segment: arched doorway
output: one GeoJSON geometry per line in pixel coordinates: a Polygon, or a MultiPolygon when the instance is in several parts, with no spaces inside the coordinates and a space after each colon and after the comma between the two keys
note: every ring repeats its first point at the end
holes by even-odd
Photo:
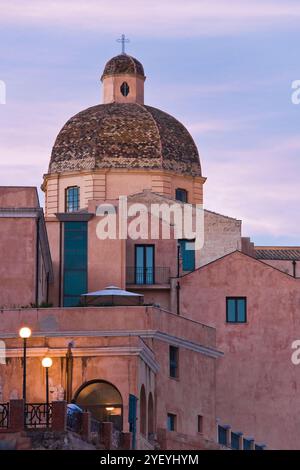
{"type": "Polygon", "coordinates": [[[100,380],[93,380],[82,385],[75,395],[74,401],[82,408],[91,412],[92,417],[100,422],[107,421],[112,422],[117,429],[122,430],[123,422],[123,403],[121,394],[115,386],[108,382],[100,380]]]}
{"type": "Polygon", "coordinates": [[[150,392],[148,400],[148,438],[149,438],[153,437],[154,431],[154,406],[152,393],[150,392]]]}
{"type": "Polygon", "coordinates": [[[146,396],[145,389],[144,385],[142,385],[140,395],[140,431],[142,435],[146,436],[146,411],[147,413],[146,406],[146,396]]]}

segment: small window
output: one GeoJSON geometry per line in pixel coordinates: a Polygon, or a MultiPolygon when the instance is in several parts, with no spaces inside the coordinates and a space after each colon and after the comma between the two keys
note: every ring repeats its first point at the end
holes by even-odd
{"type": "Polygon", "coordinates": [[[232,432],[231,435],[231,449],[236,450],[240,450],[240,435],[241,434],[232,432]]]}
{"type": "Polygon", "coordinates": [[[251,439],[244,438],[243,441],[243,450],[253,450],[253,440],[251,439]]]}
{"type": "Polygon", "coordinates": [[[202,415],[198,415],[197,418],[197,427],[198,433],[203,433],[203,417],[202,415]]]}
{"type": "Polygon", "coordinates": [[[176,424],[177,418],[178,417],[174,414],[169,413],[167,416],[167,430],[170,431],[176,431],[176,427],[177,423],[176,424]]]}
{"type": "Polygon", "coordinates": [[[128,96],[130,90],[129,86],[127,82],[123,82],[120,88],[122,95],[126,97],[128,96]]]}
{"type": "Polygon", "coordinates": [[[176,200],[186,203],[188,202],[188,195],[186,190],[185,189],[177,188],[176,191],[176,200]]]}
{"type": "Polygon", "coordinates": [[[226,321],[229,323],[246,323],[247,321],[247,301],[246,297],[228,297],[226,300],[226,321]]]}
{"type": "Polygon", "coordinates": [[[190,240],[182,239],[183,240],[178,240],[178,241],[180,248],[180,254],[182,261],[182,270],[185,271],[194,271],[195,269],[195,242],[194,240],[190,240]]]}
{"type": "Polygon", "coordinates": [[[70,187],[66,189],[66,197],[65,208],[66,212],[75,212],[79,210],[80,206],[80,194],[79,187],[75,186],[74,187],[70,187]]]}
{"type": "Polygon", "coordinates": [[[177,347],[171,346],[169,348],[169,361],[170,373],[170,377],[174,378],[178,378],[179,374],[179,369],[178,365],[179,361],[179,350],[177,347]]]}
{"type": "Polygon", "coordinates": [[[222,445],[227,446],[228,444],[228,440],[227,436],[228,436],[227,428],[219,425],[218,428],[218,443],[222,445]]]}
{"type": "Polygon", "coordinates": [[[264,450],[265,449],[265,445],[257,444],[255,444],[255,450],[264,450]]]}

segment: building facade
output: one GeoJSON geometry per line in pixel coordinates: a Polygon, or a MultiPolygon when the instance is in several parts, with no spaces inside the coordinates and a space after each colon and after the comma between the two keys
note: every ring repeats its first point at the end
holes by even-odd
{"type": "Polygon", "coordinates": [[[0,187],[0,249],[2,253],[0,302],[1,312],[0,339],[6,343],[6,362],[0,365],[0,402],[22,397],[22,349],[18,333],[21,326],[28,326],[33,333],[28,343],[27,402],[41,402],[45,394],[45,379],[41,361],[47,355],[53,359],[50,375],[50,395],[52,401],[65,399],[91,411],[94,419],[112,421],[117,428],[134,433],[136,448],[204,449],[215,448],[220,444],[237,448],[277,448],[300,448],[297,411],[300,405],[298,372],[291,360],[293,341],[300,337],[298,316],[300,297],[299,271],[300,247],[257,247],[241,235],[241,221],[203,209],[203,189],[206,179],[203,175],[196,145],[186,128],[172,116],[144,103],[145,72],[141,63],[127,54],[122,54],[108,61],[102,74],[103,102],[72,117],[59,133],[53,147],[48,172],[44,175],[42,188],[45,193],[45,215],[40,207],[35,188],[0,187]],[[181,215],[188,209],[192,226],[199,218],[203,242],[199,247],[194,236],[179,235],[177,214],[181,215]],[[109,299],[109,285],[126,292],[127,305],[119,298],[109,299]],[[143,304],[133,305],[129,293],[139,293],[143,304]],[[94,304],[88,304],[86,293],[93,293],[94,304]],[[99,301],[104,292],[106,300],[99,301]]]}

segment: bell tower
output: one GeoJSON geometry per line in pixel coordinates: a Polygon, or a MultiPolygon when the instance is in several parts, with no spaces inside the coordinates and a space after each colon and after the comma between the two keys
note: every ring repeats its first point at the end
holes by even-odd
{"type": "Polygon", "coordinates": [[[101,79],[103,86],[103,104],[114,103],[135,103],[144,104],[144,83],[146,78],[142,64],[135,58],[126,54],[125,51],[125,43],[130,41],[123,36],[117,41],[122,43],[122,53],[108,61],[103,72],[101,79]]]}

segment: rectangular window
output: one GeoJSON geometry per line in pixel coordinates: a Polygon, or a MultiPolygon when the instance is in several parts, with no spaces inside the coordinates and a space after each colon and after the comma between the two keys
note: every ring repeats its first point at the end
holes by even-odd
{"type": "Polygon", "coordinates": [[[240,434],[232,432],[231,435],[231,448],[234,450],[239,450],[240,448],[240,434]]]}
{"type": "Polygon", "coordinates": [[[170,414],[167,415],[167,430],[170,431],[176,431],[176,430],[177,422],[176,424],[177,418],[175,414],[168,413],[170,414]]]}
{"type": "Polygon", "coordinates": [[[135,245],[135,284],[155,284],[155,277],[154,254],[154,245],[135,245]]]}
{"type": "Polygon", "coordinates": [[[188,195],[186,190],[185,189],[177,188],[176,190],[176,194],[175,196],[176,200],[186,203],[188,202],[188,195]]]}
{"type": "Polygon", "coordinates": [[[174,378],[178,378],[179,376],[179,348],[178,348],[174,346],[170,346],[169,349],[169,361],[170,377],[174,378]]]}
{"type": "Polygon", "coordinates": [[[246,323],[247,321],[247,301],[246,297],[227,297],[226,300],[226,321],[229,323],[246,323]]]}
{"type": "Polygon", "coordinates": [[[79,211],[80,207],[80,194],[79,187],[75,186],[74,187],[70,187],[65,190],[65,211],[68,212],[74,212],[79,211]]]}
{"type": "Polygon", "coordinates": [[[182,261],[182,270],[185,271],[194,271],[195,269],[195,241],[193,240],[189,240],[184,239],[177,241],[179,242],[180,250],[180,254],[182,261]]]}
{"type": "Polygon", "coordinates": [[[63,265],[63,305],[66,307],[79,305],[80,301],[81,295],[87,292],[87,222],[64,222],[64,242],[63,265]]]}
{"type": "Polygon", "coordinates": [[[252,439],[248,439],[244,438],[243,441],[243,450],[253,450],[253,441],[252,439]]]}
{"type": "Polygon", "coordinates": [[[227,437],[228,433],[227,432],[227,428],[219,425],[218,428],[218,443],[222,445],[227,446],[228,445],[228,441],[227,437]]]}
{"type": "Polygon", "coordinates": [[[203,417],[202,415],[198,415],[197,418],[197,427],[198,433],[203,433],[203,417]]]}

